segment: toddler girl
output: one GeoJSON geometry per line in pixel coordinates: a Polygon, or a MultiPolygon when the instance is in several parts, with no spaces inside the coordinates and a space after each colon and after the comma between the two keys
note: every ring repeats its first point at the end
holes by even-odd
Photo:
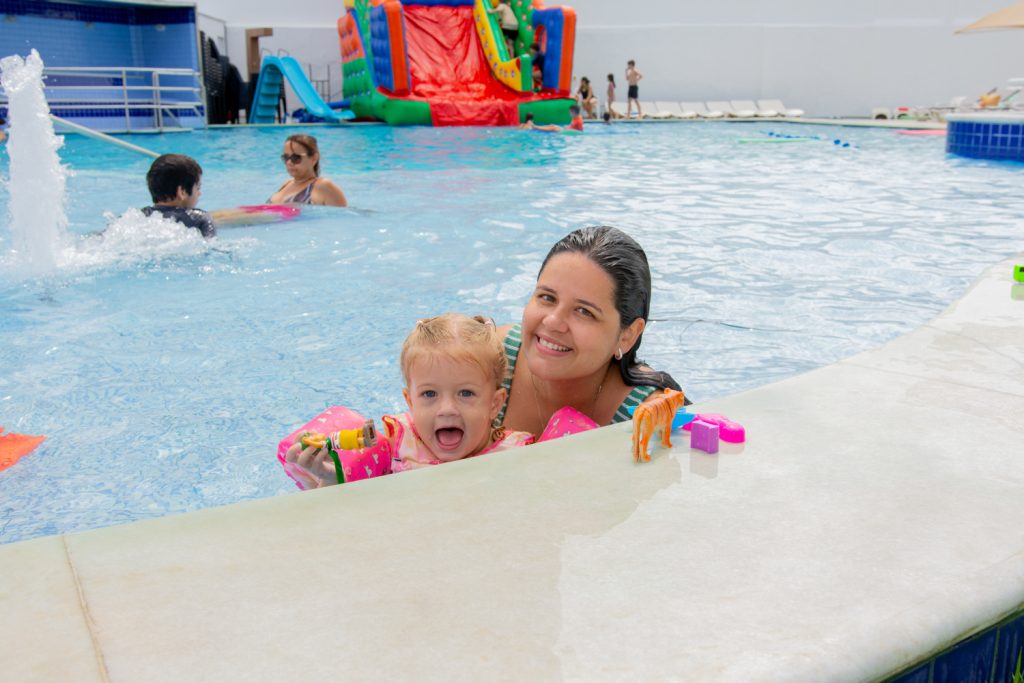
{"type": "MultiPolygon", "coordinates": [[[[501,341],[491,320],[451,313],[418,322],[403,344],[400,363],[406,386],[402,392],[410,411],[399,415],[381,417],[383,427],[379,442],[372,447],[335,451],[336,461],[327,448],[302,447],[300,430],[286,438],[282,445],[291,444],[279,458],[290,475],[303,490],[452,461],[532,443],[535,437],[527,432],[506,432],[493,424],[505,400],[505,389],[501,386],[507,372],[507,362],[501,341]]],[[[346,409],[333,408],[334,413],[326,419],[343,419],[355,425],[362,417],[346,409]]]]}

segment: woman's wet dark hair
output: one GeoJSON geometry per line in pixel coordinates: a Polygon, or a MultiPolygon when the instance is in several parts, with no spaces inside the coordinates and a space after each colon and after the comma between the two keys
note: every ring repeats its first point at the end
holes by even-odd
{"type": "MultiPolygon", "coordinates": [[[[610,226],[594,226],[578,229],[567,235],[553,246],[542,263],[540,273],[553,256],[563,253],[576,253],[585,255],[609,275],[614,283],[614,296],[615,306],[620,316],[621,329],[625,328],[641,317],[645,322],[649,319],[651,288],[650,268],[644,251],[638,243],[622,231],[610,226]]],[[[630,386],[644,385],[681,390],[680,386],[668,373],[641,369],[643,363],[635,357],[642,339],[642,333],[633,345],[617,363],[624,382],[630,386]]]]}
{"type": "MultiPolygon", "coordinates": [[[[290,142],[298,145],[304,148],[308,154],[319,154],[318,146],[316,138],[312,136],[301,134],[295,134],[287,138],[285,142],[290,142]]],[[[316,176],[320,177],[320,161],[319,157],[314,167],[314,172],[316,176]]]]}

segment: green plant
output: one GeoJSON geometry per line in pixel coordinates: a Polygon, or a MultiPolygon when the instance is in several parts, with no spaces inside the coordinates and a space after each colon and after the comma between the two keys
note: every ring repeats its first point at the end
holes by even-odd
{"type": "Polygon", "coordinates": [[[1022,656],[1024,656],[1024,646],[1019,650],[1016,664],[1016,668],[1012,678],[1012,683],[1024,683],[1024,674],[1022,674],[1022,656]]]}

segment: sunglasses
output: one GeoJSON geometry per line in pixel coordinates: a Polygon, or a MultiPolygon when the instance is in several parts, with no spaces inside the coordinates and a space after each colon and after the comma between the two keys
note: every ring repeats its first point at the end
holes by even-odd
{"type": "Polygon", "coordinates": [[[297,164],[301,162],[303,158],[309,156],[309,154],[300,154],[297,153],[293,154],[282,154],[280,158],[281,158],[282,162],[287,163],[297,164]]]}

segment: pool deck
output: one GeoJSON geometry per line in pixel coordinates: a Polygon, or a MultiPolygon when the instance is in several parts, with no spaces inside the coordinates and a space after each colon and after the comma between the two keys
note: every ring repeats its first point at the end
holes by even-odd
{"type": "Polygon", "coordinates": [[[547,680],[866,681],[884,678],[1021,609],[1024,593],[1024,284],[1013,284],[1012,269],[1024,254],[988,269],[960,300],[930,323],[883,346],[794,378],[695,407],[728,415],[746,425],[748,441],[711,456],[691,449],[682,433],[644,465],[631,462],[629,424],[616,425],[556,442],[370,481],[102,529],[0,546],[3,678],[14,681],[547,680]]]}
{"type": "MultiPolygon", "coordinates": [[[[697,123],[757,123],[761,124],[784,123],[825,125],[830,126],[867,127],[918,130],[944,130],[948,125],[944,122],[930,120],[904,119],[838,118],[794,117],[770,117],[738,118],[730,117],[713,119],[693,118],[688,119],[670,118],[616,119],[613,124],[697,123]]],[[[587,125],[602,125],[600,120],[586,119],[587,125]]]]}

